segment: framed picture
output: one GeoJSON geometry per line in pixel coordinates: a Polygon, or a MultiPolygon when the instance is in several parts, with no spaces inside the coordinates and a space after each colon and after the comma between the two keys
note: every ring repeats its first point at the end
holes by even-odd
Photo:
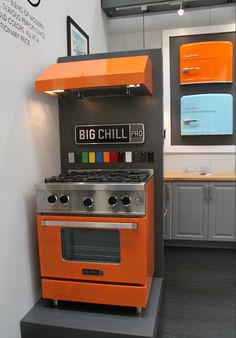
{"type": "Polygon", "coordinates": [[[79,26],[70,16],[67,16],[67,42],[68,56],[83,55],[89,54],[89,37],[79,26]]]}

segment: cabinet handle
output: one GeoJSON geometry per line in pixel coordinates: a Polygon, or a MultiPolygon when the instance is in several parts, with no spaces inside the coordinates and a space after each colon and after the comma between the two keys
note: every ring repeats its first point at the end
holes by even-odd
{"type": "Polygon", "coordinates": [[[190,125],[192,123],[200,123],[200,120],[196,119],[186,119],[182,121],[184,122],[183,123],[186,125],[190,125]]]}
{"type": "Polygon", "coordinates": [[[190,58],[197,57],[200,55],[196,54],[186,54],[188,55],[183,55],[183,58],[190,58]]]}
{"type": "Polygon", "coordinates": [[[65,221],[61,221],[53,220],[55,221],[46,220],[42,220],[41,223],[42,226],[51,226],[70,227],[86,228],[97,229],[111,229],[115,230],[120,229],[125,229],[136,230],[139,226],[135,223],[119,223],[99,222],[87,222],[65,221]]]}
{"type": "Polygon", "coordinates": [[[186,67],[188,68],[183,68],[182,71],[184,73],[188,73],[190,71],[195,71],[200,70],[200,67],[186,67]]]}
{"type": "Polygon", "coordinates": [[[207,202],[209,197],[208,194],[208,188],[206,187],[205,188],[204,186],[203,191],[204,198],[207,202]]]}
{"type": "Polygon", "coordinates": [[[209,200],[213,200],[213,192],[212,187],[209,187],[208,190],[208,196],[209,200]]]}
{"type": "Polygon", "coordinates": [[[169,201],[170,197],[170,190],[169,186],[166,186],[166,201],[169,201]]]}

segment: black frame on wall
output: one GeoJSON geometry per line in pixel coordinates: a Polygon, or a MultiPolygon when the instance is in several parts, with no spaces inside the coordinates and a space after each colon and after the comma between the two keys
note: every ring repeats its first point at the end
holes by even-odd
{"type": "Polygon", "coordinates": [[[74,28],[81,37],[86,40],[87,44],[87,53],[85,54],[89,54],[89,37],[79,25],[69,16],[67,16],[67,24],[66,22],[67,28],[67,55],[72,57],[71,35],[72,37],[72,28],[74,28]]]}
{"type": "Polygon", "coordinates": [[[233,44],[234,59],[235,61],[236,49],[235,43],[236,39],[236,32],[228,32],[224,33],[217,33],[194,35],[171,37],[170,40],[170,72],[171,76],[170,80],[171,102],[171,145],[179,145],[183,146],[196,145],[234,145],[236,140],[236,123],[235,110],[236,100],[235,96],[236,86],[236,65],[234,60],[233,70],[233,83],[209,83],[203,84],[181,85],[180,86],[179,71],[180,58],[179,53],[180,46],[183,44],[208,41],[231,41],[233,44]],[[233,135],[209,135],[187,136],[181,136],[180,125],[180,101],[181,97],[186,95],[205,94],[207,93],[212,94],[229,94],[233,95],[234,105],[233,135]]]}

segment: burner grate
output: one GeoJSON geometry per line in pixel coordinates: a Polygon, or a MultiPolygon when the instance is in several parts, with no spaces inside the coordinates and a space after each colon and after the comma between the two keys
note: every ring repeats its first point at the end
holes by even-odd
{"type": "Polygon", "coordinates": [[[150,175],[147,170],[141,171],[127,171],[83,171],[79,172],[75,171],[68,174],[62,174],[58,176],[54,176],[45,179],[45,183],[58,183],[75,182],[79,182],[110,183],[121,183],[125,182],[129,183],[136,182],[143,182],[147,181],[150,175]]]}

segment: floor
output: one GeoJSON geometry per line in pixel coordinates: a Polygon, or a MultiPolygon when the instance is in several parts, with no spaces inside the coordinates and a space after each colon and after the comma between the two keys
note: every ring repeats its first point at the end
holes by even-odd
{"type": "Polygon", "coordinates": [[[164,289],[157,338],[236,338],[236,250],[218,249],[180,248],[169,247],[165,249],[165,274],[164,289]]]}

